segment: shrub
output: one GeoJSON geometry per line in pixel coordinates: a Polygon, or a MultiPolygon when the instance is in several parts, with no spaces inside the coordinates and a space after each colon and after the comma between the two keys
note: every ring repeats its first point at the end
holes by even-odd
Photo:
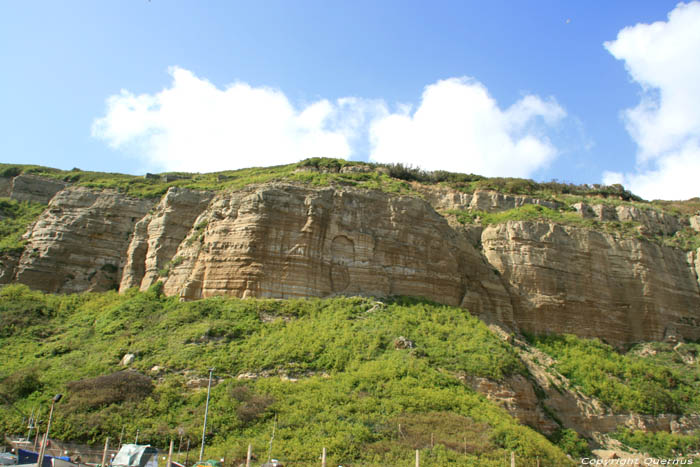
{"type": "Polygon", "coordinates": [[[127,370],[67,383],[70,396],[67,405],[76,410],[90,410],[117,403],[140,401],[152,393],[154,387],[152,381],[147,376],[132,370],[127,370]]]}
{"type": "Polygon", "coordinates": [[[28,368],[17,371],[3,380],[0,384],[0,393],[6,400],[13,401],[27,397],[36,391],[41,389],[42,385],[39,379],[36,368],[28,368]]]}

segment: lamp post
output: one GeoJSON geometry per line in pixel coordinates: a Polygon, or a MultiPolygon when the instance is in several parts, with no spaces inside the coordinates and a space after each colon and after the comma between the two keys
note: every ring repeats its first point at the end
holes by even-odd
{"type": "Polygon", "coordinates": [[[45,452],[46,445],[48,440],[52,417],[53,412],[55,403],[59,401],[62,397],[62,394],[56,394],[52,399],[49,417],[46,430],[40,449],[37,462],[37,467],[41,467],[43,463],[43,460],[45,452]]]}
{"type": "Polygon", "coordinates": [[[204,423],[200,453],[199,458],[199,462],[201,462],[203,457],[205,442],[206,427],[207,423],[208,409],[210,397],[211,384],[212,378],[212,374],[215,368],[210,368],[209,373],[209,378],[207,396],[205,410],[204,423]]]}

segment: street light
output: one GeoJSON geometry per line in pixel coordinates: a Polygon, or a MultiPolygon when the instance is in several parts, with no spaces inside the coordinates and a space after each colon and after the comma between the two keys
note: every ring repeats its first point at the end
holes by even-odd
{"type": "Polygon", "coordinates": [[[215,368],[210,368],[209,373],[209,378],[207,396],[206,404],[205,409],[204,423],[203,430],[201,447],[199,457],[199,462],[202,462],[203,455],[204,451],[205,441],[206,427],[207,423],[208,409],[210,397],[211,384],[212,378],[212,374],[215,368]]]}
{"type": "Polygon", "coordinates": [[[36,466],[41,467],[43,463],[43,459],[44,457],[46,444],[49,438],[49,432],[51,424],[52,418],[52,414],[54,409],[54,405],[62,398],[63,394],[56,394],[52,399],[51,407],[46,432],[43,439],[40,449],[36,466]]]}

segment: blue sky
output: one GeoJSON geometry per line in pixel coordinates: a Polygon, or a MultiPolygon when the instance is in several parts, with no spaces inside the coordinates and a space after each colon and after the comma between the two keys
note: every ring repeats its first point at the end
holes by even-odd
{"type": "Polygon", "coordinates": [[[700,172],[700,103],[698,52],[700,44],[700,5],[661,1],[534,1],[530,2],[320,1],[195,2],[134,0],[107,2],[0,2],[0,161],[132,173],[171,170],[205,171],[289,162],[303,157],[324,155],[385,162],[402,162],[427,168],[581,183],[621,182],[646,197],[686,198],[700,195],[694,175],[700,172]]]}

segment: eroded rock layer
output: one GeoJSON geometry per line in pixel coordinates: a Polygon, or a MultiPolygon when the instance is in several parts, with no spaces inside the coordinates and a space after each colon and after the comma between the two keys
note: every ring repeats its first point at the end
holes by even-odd
{"type": "Polygon", "coordinates": [[[126,262],[121,280],[120,290],[136,287],[146,289],[160,279],[160,274],[167,268],[180,244],[192,229],[195,220],[207,206],[213,195],[213,193],[175,188],[171,188],[152,211],[136,223],[126,256],[126,262]]]}
{"type": "Polygon", "coordinates": [[[513,299],[515,320],[520,328],[535,333],[572,333],[586,337],[602,337],[616,346],[646,340],[661,340],[673,336],[700,339],[700,290],[687,254],[679,250],[634,238],[621,238],[612,234],[542,222],[510,221],[484,229],[482,236],[484,254],[507,282],[513,299]]]}
{"type": "Polygon", "coordinates": [[[495,314],[511,321],[510,300],[500,280],[475,249],[423,200],[409,197],[397,197],[378,192],[327,189],[313,190],[286,185],[277,185],[218,195],[196,222],[198,226],[179,248],[164,290],[169,294],[178,294],[187,299],[223,294],[244,297],[266,297],[281,298],[362,294],[378,296],[399,295],[421,296],[452,305],[467,305],[476,313],[495,314]]]}
{"type": "Polygon", "coordinates": [[[28,236],[28,243],[16,268],[15,280],[41,290],[52,292],[104,291],[115,288],[119,285],[122,269],[122,264],[134,226],[151,208],[153,201],[130,198],[113,191],[96,192],[88,189],[71,187],[59,192],[52,200],[48,208],[33,226],[28,236]]]}

